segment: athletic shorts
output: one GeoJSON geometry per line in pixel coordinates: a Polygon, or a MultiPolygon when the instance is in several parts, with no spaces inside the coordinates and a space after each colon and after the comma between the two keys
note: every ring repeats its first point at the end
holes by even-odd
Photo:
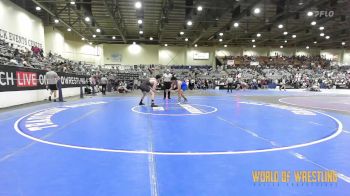
{"type": "Polygon", "coordinates": [[[49,83],[48,88],[53,91],[55,90],[59,90],[57,88],[57,85],[55,84],[50,84],[49,83]]]}
{"type": "Polygon", "coordinates": [[[186,82],[182,82],[181,87],[182,90],[185,91],[187,90],[187,83],[186,82]]]}
{"type": "Polygon", "coordinates": [[[139,87],[142,92],[150,92],[151,88],[150,86],[145,84],[141,84],[140,87],[139,87]]]}
{"type": "Polygon", "coordinates": [[[171,87],[172,82],[164,82],[164,89],[170,89],[171,87]]]}

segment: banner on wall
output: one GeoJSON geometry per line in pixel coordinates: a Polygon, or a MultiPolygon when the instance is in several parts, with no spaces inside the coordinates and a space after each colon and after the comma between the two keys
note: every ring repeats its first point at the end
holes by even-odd
{"type": "Polygon", "coordinates": [[[192,55],[194,55],[193,58],[195,60],[208,60],[209,58],[209,52],[205,53],[196,52],[192,55]]]}
{"type": "Polygon", "coordinates": [[[118,53],[114,53],[112,54],[111,55],[111,61],[114,62],[122,62],[122,55],[118,53]]]}
{"type": "Polygon", "coordinates": [[[257,61],[251,61],[250,64],[252,66],[258,66],[259,64],[259,62],[257,61]]]}
{"type": "MultiPolygon", "coordinates": [[[[0,65],[0,92],[9,91],[33,90],[44,89],[46,88],[45,79],[45,75],[47,71],[27,68],[0,65]]],[[[80,87],[80,80],[84,84],[88,82],[90,76],[86,76],[66,73],[58,73],[59,77],[60,76],[63,88],[74,87],[80,87]]]]}
{"type": "Polygon", "coordinates": [[[227,60],[227,65],[234,66],[235,64],[234,65],[234,60],[227,60]]]}
{"type": "Polygon", "coordinates": [[[7,30],[0,29],[0,39],[2,39],[6,41],[6,42],[15,43],[22,46],[28,47],[35,46],[41,48],[43,47],[41,43],[36,42],[28,38],[15,34],[11,32],[5,31],[7,30]]]}

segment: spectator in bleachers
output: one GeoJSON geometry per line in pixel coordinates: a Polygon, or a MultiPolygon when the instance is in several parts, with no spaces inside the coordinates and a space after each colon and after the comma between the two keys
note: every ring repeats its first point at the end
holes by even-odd
{"type": "MultiPolygon", "coordinates": [[[[248,87],[253,89],[276,85],[281,83],[284,78],[286,88],[311,88],[316,82],[320,88],[349,88],[350,84],[350,73],[347,72],[350,68],[331,66],[331,61],[321,56],[278,56],[268,57],[264,56],[258,57],[241,56],[231,57],[227,56],[226,59],[233,59],[236,65],[228,67],[224,71],[221,66],[216,69],[209,65],[194,66],[186,65],[173,65],[169,67],[174,71],[173,76],[175,75],[181,78],[190,78],[190,89],[203,89],[212,88],[223,83],[227,83],[226,78],[229,75],[233,75],[236,80],[247,83],[248,87]],[[251,62],[258,62],[258,65],[251,65],[251,62]]],[[[88,75],[96,75],[98,79],[102,74],[131,73],[135,73],[142,77],[150,77],[157,74],[165,72],[166,67],[158,65],[141,65],[127,69],[119,70],[117,66],[112,69],[105,69],[96,66],[88,65],[82,62],[76,62],[63,58],[59,55],[49,52],[47,57],[44,57],[43,50],[35,46],[28,50],[9,44],[0,39],[0,64],[40,69],[44,69],[50,64],[52,71],[88,75]]],[[[132,81],[136,78],[131,77],[125,80],[132,81]]],[[[120,80],[114,77],[113,80],[120,80]]],[[[116,83],[116,90],[119,83],[116,83]]]]}

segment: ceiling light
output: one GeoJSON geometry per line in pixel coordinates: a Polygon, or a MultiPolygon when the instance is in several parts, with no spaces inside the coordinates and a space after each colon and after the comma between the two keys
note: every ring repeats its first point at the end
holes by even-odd
{"type": "Polygon", "coordinates": [[[69,28],[66,30],[70,32],[71,30],[71,28],[69,28]]]}
{"type": "Polygon", "coordinates": [[[139,34],[143,34],[144,33],[141,29],[139,32],[139,34]]]}
{"type": "Polygon", "coordinates": [[[153,39],[153,37],[151,37],[148,39],[152,41],[153,39]]]}
{"type": "Polygon", "coordinates": [[[306,49],[309,49],[309,46],[306,46],[306,49]]]}
{"type": "Polygon", "coordinates": [[[136,42],[133,42],[133,45],[136,45],[136,42]]]}
{"type": "Polygon", "coordinates": [[[56,24],[60,22],[58,21],[60,20],[56,19],[54,21],[56,24]]]}
{"type": "Polygon", "coordinates": [[[96,38],[96,35],[94,34],[91,36],[94,38],[96,38]]]}
{"type": "Polygon", "coordinates": [[[257,37],[261,37],[261,34],[259,33],[258,32],[257,37]]]}
{"type": "Polygon", "coordinates": [[[224,47],[227,47],[227,45],[224,45],[224,47]]]}
{"type": "Polygon", "coordinates": [[[288,35],[288,32],[284,31],[286,32],[283,32],[284,35],[288,35]]]}
{"type": "Polygon", "coordinates": [[[313,12],[312,11],[308,11],[310,12],[307,12],[307,16],[313,16],[313,12]]]}
{"type": "Polygon", "coordinates": [[[322,38],[325,34],[324,33],[320,33],[320,35],[322,38]]]}
{"type": "Polygon", "coordinates": [[[198,11],[202,11],[203,9],[203,7],[202,6],[198,6],[197,9],[198,11]]]}
{"type": "Polygon", "coordinates": [[[313,25],[316,25],[316,21],[312,21],[311,24],[311,25],[315,26],[313,25]]]}
{"type": "Polygon", "coordinates": [[[138,24],[142,24],[144,22],[140,19],[136,22],[138,22],[138,24]]]}
{"type": "Polygon", "coordinates": [[[260,8],[255,8],[254,11],[255,14],[259,14],[260,12],[260,8]]]}
{"type": "Polygon", "coordinates": [[[164,44],[165,47],[169,46],[167,45],[169,44],[164,44]]]}
{"type": "Polygon", "coordinates": [[[96,32],[100,33],[102,31],[98,28],[97,27],[96,32]]]}
{"type": "Polygon", "coordinates": [[[180,35],[184,35],[184,32],[182,31],[181,30],[180,35]]]}
{"type": "Polygon", "coordinates": [[[188,26],[192,26],[192,21],[188,21],[187,24],[188,26]]]}
{"type": "Polygon", "coordinates": [[[88,22],[90,21],[90,18],[89,17],[85,17],[85,21],[88,22]]]}
{"type": "Polygon", "coordinates": [[[250,40],[253,42],[255,42],[255,39],[250,40]]]}
{"type": "Polygon", "coordinates": [[[280,25],[279,23],[278,28],[280,28],[280,29],[284,27],[281,23],[280,25]]]}
{"type": "Polygon", "coordinates": [[[75,1],[70,1],[71,6],[72,5],[75,5],[75,1]]]}
{"type": "Polygon", "coordinates": [[[238,21],[237,23],[236,21],[233,26],[237,28],[239,25],[238,21]]]}
{"type": "Polygon", "coordinates": [[[84,41],[86,39],[83,37],[80,39],[84,41]]]}
{"type": "Polygon", "coordinates": [[[281,44],[280,48],[282,49],[283,47],[281,44]]]}
{"type": "Polygon", "coordinates": [[[138,1],[138,2],[135,3],[135,8],[140,9],[142,7],[142,3],[138,1]]]}
{"type": "Polygon", "coordinates": [[[223,33],[221,32],[220,31],[219,36],[223,36],[223,33]]]}
{"type": "Polygon", "coordinates": [[[317,41],[312,42],[315,44],[317,44],[317,41]]]}
{"type": "Polygon", "coordinates": [[[188,38],[185,38],[186,43],[188,40],[188,38]]]}
{"type": "Polygon", "coordinates": [[[38,11],[42,10],[41,9],[41,7],[37,6],[36,9],[38,11]]]}
{"type": "Polygon", "coordinates": [[[224,39],[219,39],[220,42],[224,41],[222,40],[224,39]]]}
{"type": "Polygon", "coordinates": [[[296,37],[295,33],[293,36],[292,34],[292,38],[296,38],[296,37]]]}
{"type": "Polygon", "coordinates": [[[341,42],[342,45],[344,46],[346,43],[345,42],[341,42]]]}
{"type": "Polygon", "coordinates": [[[324,37],[327,39],[328,39],[331,37],[329,36],[324,37]]]}
{"type": "Polygon", "coordinates": [[[92,45],[92,42],[89,42],[90,45],[92,45]]]}
{"type": "Polygon", "coordinates": [[[114,40],[117,38],[114,36],[111,38],[114,40]]]}
{"type": "Polygon", "coordinates": [[[253,48],[257,47],[255,46],[257,45],[253,45],[253,48]]]}
{"type": "Polygon", "coordinates": [[[284,39],[284,43],[287,43],[289,41],[285,40],[284,39]]]}
{"type": "Polygon", "coordinates": [[[319,26],[319,30],[322,30],[320,31],[324,30],[324,28],[322,25],[320,28],[319,26]]]}
{"type": "Polygon", "coordinates": [[[196,44],[193,46],[198,47],[198,45],[196,44]]]}

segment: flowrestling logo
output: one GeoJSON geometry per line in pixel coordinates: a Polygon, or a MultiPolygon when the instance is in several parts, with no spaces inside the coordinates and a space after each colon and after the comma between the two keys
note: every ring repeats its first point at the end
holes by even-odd
{"type": "Polygon", "coordinates": [[[335,14],[336,13],[332,10],[328,11],[329,10],[318,10],[316,11],[311,11],[307,13],[308,16],[312,16],[321,18],[324,17],[328,17],[326,18],[330,17],[329,18],[334,16],[335,14]]]}

